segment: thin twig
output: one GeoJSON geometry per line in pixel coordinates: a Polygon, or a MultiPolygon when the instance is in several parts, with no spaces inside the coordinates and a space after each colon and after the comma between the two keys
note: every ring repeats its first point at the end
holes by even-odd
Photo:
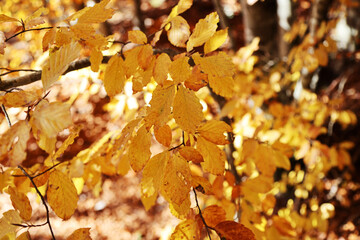
{"type": "Polygon", "coordinates": [[[26,228],[35,227],[40,227],[48,224],[47,223],[46,221],[45,223],[39,224],[20,224],[12,223],[11,225],[22,227],[26,228]]]}
{"type": "Polygon", "coordinates": [[[10,128],[12,125],[10,119],[6,110],[4,104],[1,104],[1,108],[4,114],[6,119],[9,126],[10,128]]]}
{"type": "Polygon", "coordinates": [[[37,193],[41,199],[42,202],[46,210],[46,216],[47,220],[46,223],[48,224],[52,237],[53,240],[55,240],[56,239],[53,232],[52,227],[50,222],[49,209],[46,203],[45,199],[37,187],[32,177],[27,173],[23,167],[19,166],[17,167],[23,172],[25,176],[27,176],[33,185],[37,193]]]}
{"type": "Polygon", "coordinates": [[[198,202],[196,190],[193,187],[193,190],[194,194],[197,207],[198,208],[200,217],[202,221],[205,226],[210,240],[211,240],[210,230],[208,229],[213,229],[207,225],[205,220],[203,216],[198,202]]]}
{"type": "Polygon", "coordinates": [[[8,38],[5,39],[5,42],[7,42],[13,38],[14,38],[19,35],[26,32],[32,31],[36,31],[50,29],[54,28],[52,27],[44,27],[42,28],[37,28],[24,30],[26,29],[24,29],[21,31],[8,38]]]}
{"type": "Polygon", "coordinates": [[[6,70],[7,72],[0,74],[0,76],[3,76],[11,73],[23,71],[32,72],[38,72],[41,70],[26,69],[12,69],[4,68],[0,68],[2,70],[6,70]]]}

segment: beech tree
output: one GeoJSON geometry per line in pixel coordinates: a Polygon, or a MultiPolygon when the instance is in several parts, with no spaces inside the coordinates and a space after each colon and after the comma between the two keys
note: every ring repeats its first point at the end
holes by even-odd
{"type": "MultiPolygon", "coordinates": [[[[78,206],[79,195],[87,188],[97,198],[102,190],[103,176],[124,176],[131,171],[141,174],[141,182],[138,188],[143,206],[147,211],[156,205],[159,197],[165,199],[172,214],[180,220],[169,239],[330,239],[340,236],[351,238],[359,234],[359,214],[353,211],[359,203],[360,185],[356,173],[360,166],[358,144],[359,86],[356,80],[360,73],[359,58],[358,22],[354,13],[359,12],[359,3],[349,1],[241,1],[232,3],[241,11],[231,19],[222,6],[230,3],[184,0],[172,4],[164,18],[158,17],[150,27],[140,1],[133,1],[137,24],[116,33],[116,22],[120,15],[119,1],[80,1],[53,4],[46,1],[36,1],[24,10],[24,3],[5,2],[0,4],[0,45],[1,61],[0,102],[3,114],[0,118],[0,187],[1,197],[10,198],[13,208],[5,210],[0,221],[0,239],[32,239],[29,229],[46,226],[52,239],[91,239],[91,229],[83,226],[67,236],[58,236],[50,218],[51,213],[64,220],[71,219],[78,206]],[[107,101],[102,110],[108,114],[111,127],[95,130],[75,118],[83,109],[76,107],[79,102],[89,101],[89,97],[102,94],[107,101]],[[46,211],[46,219],[35,218],[28,195],[35,192],[46,211]],[[98,131],[92,142],[78,144],[78,139],[92,131],[98,131]],[[347,26],[349,37],[346,43],[336,35],[341,26],[347,26]],[[203,16],[189,13],[202,4],[211,5],[210,11],[202,10],[203,16]],[[353,229],[345,232],[337,229],[345,226],[353,229]],[[31,155],[35,148],[43,157],[31,155]],[[240,17],[240,26],[232,21],[240,17]],[[70,75],[81,71],[84,76],[70,75]],[[70,97],[60,96],[66,91],[70,97]],[[342,219],[344,213],[353,212],[342,219]]],[[[117,239],[109,233],[108,239],[117,239]]]]}

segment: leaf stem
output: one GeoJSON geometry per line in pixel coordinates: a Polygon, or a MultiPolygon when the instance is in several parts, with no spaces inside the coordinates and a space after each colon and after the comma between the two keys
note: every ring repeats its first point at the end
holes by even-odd
{"type": "Polygon", "coordinates": [[[7,42],[13,38],[14,38],[19,35],[26,32],[32,31],[36,31],[50,29],[54,28],[52,27],[44,27],[42,28],[26,29],[24,29],[21,31],[8,38],[5,39],[5,42],[7,42]]]}

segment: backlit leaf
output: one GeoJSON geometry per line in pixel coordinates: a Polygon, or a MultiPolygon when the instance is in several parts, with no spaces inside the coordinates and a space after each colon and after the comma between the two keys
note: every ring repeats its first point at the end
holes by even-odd
{"type": "Polygon", "coordinates": [[[220,145],[228,144],[229,142],[224,134],[224,133],[233,131],[232,130],[232,129],[229,125],[222,121],[216,120],[212,120],[208,121],[199,127],[197,131],[202,137],[211,142],[215,144],[220,145]]]}
{"type": "Polygon", "coordinates": [[[207,40],[204,46],[204,53],[206,54],[213,51],[217,49],[224,43],[228,36],[228,28],[225,29],[221,30],[220,30],[215,33],[209,40],[207,40]]]}
{"type": "Polygon", "coordinates": [[[204,161],[202,156],[195,148],[188,146],[183,146],[179,151],[180,154],[185,160],[194,162],[195,163],[199,163],[204,161]]]}
{"type": "Polygon", "coordinates": [[[103,22],[112,17],[114,11],[113,9],[105,8],[106,6],[110,1],[111,0],[104,0],[87,9],[78,19],[78,23],[84,23],[88,24],[95,23],[99,23],[103,22]]]}
{"type": "Polygon", "coordinates": [[[147,38],[146,36],[142,31],[138,30],[132,30],[134,31],[129,31],[128,34],[128,40],[136,44],[146,44],[147,42],[147,38]]]}
{"type": "Polygon", "coordinates": [[[153,72],[155,81],[160,85],[163,85],[166,80],[167,80],[168,76],[167,77],[168,71],[168,70],[171,64],[171,60],[169,56],[165,53],[161,53],[157,58],[155,62],[155,64],[153,72]]]}
{"type": "Polygon", "coordinates": [[[23,220],[28,221],[31,219],[32,213],[32,206],[31,208],[30,202],[27,196],[23,193],[17,191],[16,188],[10,186],[8,189],[8,193],[10,194],[10,198],[13,206],[15,209],[19,211],[20,216],[23,220]]]}
{"type": "Polygon", "coordinates": [[[3,96],[0,96],[0,103],[5,105],[7,107],[26,107],[32,105],[38,100],[41,98],[43,90],[41,89],[35,89],[37,90],[28,91],[10,92],[3,96]]]}
{"type": "Polygon", "coordinates": [[[212,205],[210,206],[209,206],[204,209],[202,214],[205,221],[207,225],[214,228],[217,224],[226,220],[226,214],[225,210],[221,207],[216,205],[212,205]]]}
{"type": "Polygon", "coordinates": [[[135,172],[137,172],[143,169],[143,168],[150,158],[151,154],[150,150],[151,142],[151,136],[149,132],[146,129],[145,125],[144,124],[138,131],[136,135],[132,140],[128,150],[128,155],[130,164],[132,168],[135,172]]]}
{"type": "MultiPolygon", "coordinates": [[[[21,224],[22,222],[22,220],[17,211],[13,210],[9,210],[9,211],[3,213],[3,217],[0,220],[0,239],[1,239],[8,234],[13,233],[20,227],[11,224],[13,224],[13,223],[17,224],[21,224]]],[[[15,233],[14,236],[15,238],[15,233]]],[[[4,238],[7,239],[9,238],[4,238]]]]}
{"type": "Polygon", "coordinates": [[[161,188],[162,195],[170,202],[177,205],[181,205],[187,197],[188,198],[191,185],[191,177],[189,165],[183,158],[178,155],[173,155],[172,157],[167,159],[167,161],[165,169],[162,183],[161,188]]]}
{"type": "Polygon", "coordinates": [[[49,204],[56,214],[59,217],[65,220],[69,219],[73,214],[77,206],[78,197],[76,189],[72,181],[63,173],[57,170],[55,170],[50,174],[48,186],[46,194],[47,196],[47,200],[49,204]]]}
{"type": "Polygon", "coordinates": [[[224,151],[220,149],[217,145],[208,141],[201,137],[198,137],[197,148],[198,151],[200,152],[204,159],[204,162],[201,163],[202,168],[206,171],[216,175],[221,175],[224,173],[225,167],[226,156],[224,151]]]}
{"type": "Polygon", "coordinates": [[[201,19],[195,26],[195,28],[187,43],[187,50],[188,52],[192,50],[195,47],[201,46],[203,44],[213,36],[216,31],[219,20],[218,13],[214,12],[205,17],[205,19],[201,19]]]}
{"type": "Polygon", "coordinates": [[[65,151],[68,147],[69,146],[74,143],[75,138],[77,138],[78,137],[80,132],[83,126],[79,125],[75,127],[71,130],[71,131],[69,135],[62,144],[59,148],[54,155],[51,156],[52,159],[55,160],[61,156],[65,151]]]}
{"type": "Polygon", "coordinates": [[[196,221],[192,219],[188,219],[178,224],[175,229],[170,238],[170,240],[176,240],[180,239],[185,240],[191,240],[200,239],[200,230],[196,221]]]}
{"type": "Polygon", "coordinates": [[[200,124],[203,119],[202,106],[193,91],[185,88],[181,85],[180,85],[176,94],[174,101],[173,112],[176,123],[185,131],[191,133],[195,133],[196,127],[200,124]]]}
{"type": "Polygon", "coordinates": [[[199,65],[195,65],[192,70],[192,72],[190,76],[186,79],[184,84],[185,84],[186,87],[192,90],[197,91],[208,84],[208,78],[207,74],[203,73],[200,68],[199,65]]]}
{"type": "Polygon", "coordinates": [[[239,223],[232,221],[225,221],[220,223],[215,226],[215,229],[218,234],[222,239],[231,240],[240,240],[238,239],[245,240],[254,240],[256,239],[254,233],[249,229],[243,225],[239,223]]]}
{"type": "Polygon", "coordinates": [[[121,93],[124,87],[126,79],[125,74],[124,66],[124,62],[122,58],[116,54],[116,55],[112,56],[109,61],[106,68],[103,81],[104,81],[104,86],[108,95],[110,96],[114,96],[117,94],[121,93]]]}
{"type": "Polygon", "coordinates": [[[169,73],[175,84],[177,84],[181,82],[183,82],[189,78],[191,74],[191,70],[189,64],[188,65],[189,58],[184,56],[178,58],[172,62],[169,69],[169,73]]]}
{"type": "Polygon", "coordinates": [[[296,237],[297,235],[295,230],[291,225],[291,223],[284,218],[276,215],[272,218],[275,228],[281,233],[281,235],[289,237],[296,237]]]}
{"type": "Polygon", "coordinates": [[[20,22],[18,19],[10,17],[6,15],[2,14],[0,14],[0,22],[18,22],[18,21],[20,22]]]}
{"type": "Polygon", "coordinates": [[[81,228],[76,230],[69,236],[68,236],[66,240],[91,240],[92,238],[90,236],[90,228],[81,228]]]}
{"type": "Polygon", "coordinates": [[[50,52],[49,60],[43,68],[41,79],[43,84],[44,89],[48,89],[53,83],[57,81],[60,76],[66,71],[72,61],[79,57],[81,48],[79,44],[75,42],[71,43],[63,46],[58,50],[54,52],[50,52]]]}
{"type": "Polygon", "coordinates": [[[166,124],[162,125],[164,126],[159,127],[155,127],[154,130],[154,134],[157,141],[166,147],[169,147],[171,143],[172,137],[172,132],[170,126],[166,124]]]}
{"type": "Polygon", "coordinates": [[[175,46],[178,47],[186,47],[186,46],[185,42],[189,39],[190,33],[190,27],[185,19],[180,16],[175,16],[170,22],[171,26],[167,33],[169,41],[175,46]]]}

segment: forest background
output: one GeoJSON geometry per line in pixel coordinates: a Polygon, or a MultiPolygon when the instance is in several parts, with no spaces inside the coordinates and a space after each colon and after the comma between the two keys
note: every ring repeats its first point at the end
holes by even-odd
{"type": "Polygon", "coordinates": [[[359,239],[360,171],[359,105],[360,45],[360,3],[354,0],[297,0],[233,1],[229,0],[129,1],[18,1],[0,2],[0,103],[3,111],[0,117],[0,214],[0,239],[216,239],[220,237],[228,239],[359,239]]]}

